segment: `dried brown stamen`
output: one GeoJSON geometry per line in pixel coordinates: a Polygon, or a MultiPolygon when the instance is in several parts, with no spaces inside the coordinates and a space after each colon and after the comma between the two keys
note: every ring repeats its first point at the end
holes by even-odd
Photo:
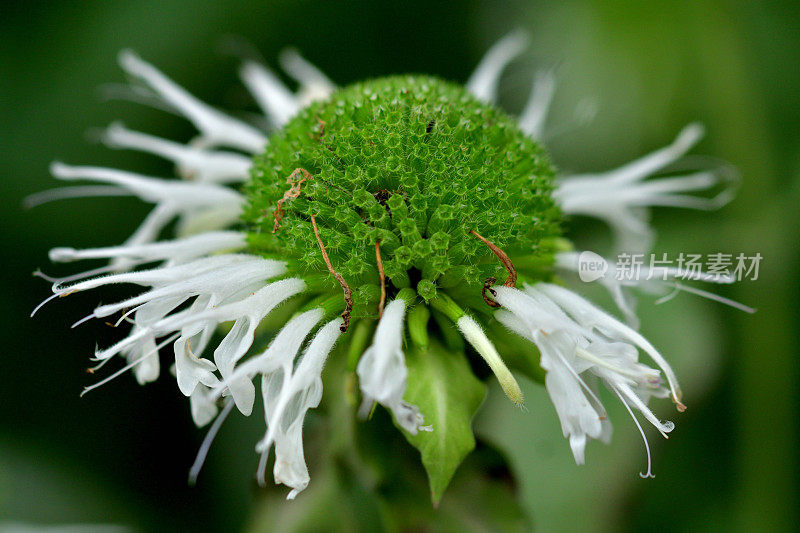
{"type": "Polygon", "coordinates": [[[315,235],[327,267],[329,271],[337,280],[343,289],[345,304],[345,310],[341,315],[344,321],[340,328],[343,333],[349,328],[351,314],[353,305],[352,294],[351,290],[344,279],[333,267],[330,260],[324,245],[321,239],[314,215],[312,213],[310,217],[315,235]]]}
{"type": "MultiPolygon", "coordinates": [[[[493,243],[479,234],[475,231],[471,229],[470,233],[474,235],[490,248],[495,255],[499,258],[508,272],[508,276],[503,285],[507,287],[516,288],[517,274],[514,266],[507,254],[493,243]]],[[[488,291],[493,297],[497,294],[491,287],[498,281],[493,276],[485,280],[482,291],[482,295],[485,302],[492,307],[497,308],[502,307],[498,303],[487,296],[488,291]]]]}
{"type": "Polygon", "coordinates": [[[272,233],[276,233],[280,226],[280,222],[284,216],[283,205],[287,200],[296,198],[300,195],[301,187],[304,182],[313,178],[313,176],[306,170],[302,168],[296,168],[287,178],[286,180],[290,187],[284,194],[282,198],[277,203],[274,215],[274,225],[272,233]],[[303,177],[296,181],[298,175],[302,175],[303,177]]]}
{"type": "Polygon", "coordinates": [[[516,287],[517,274],[513,264],[507,254],[494,244],[473,230],[470,231],[470,232],[488,246],[492,251],[501,261],[508,272],[508,276],[503,285],[507,287],[517,288],[516,287]]]}
{"type": "Polygon", "coordinates": [[[386,290],[385,275],[383,267],[382,259],[380,251],[380,240],[377,240],[375,244],[375,249],[377,266],[380,280],[380,297],[378,309],[379,311],[379,319],[382,315],[384,308],[386,296],[386,290]]]}
{"type": "Polygon", "coordinates": [[[498,281],[493,277],[488,277],[484,282],[482,290],[482,296],[486,304],[494,308],[498,308],[502,306],[492,299],[488,295],[487,297],[487,292],[491,294],[492,296],[496,296],[496,291],[491,287],[498,281]]]}

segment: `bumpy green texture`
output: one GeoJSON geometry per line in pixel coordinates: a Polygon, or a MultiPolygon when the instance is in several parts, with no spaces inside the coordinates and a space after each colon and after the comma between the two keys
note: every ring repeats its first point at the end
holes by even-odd
{"type": "Polygon", "coordinates": [[[506,270],[489,248],[469,232],[476,231],[514,257],[549,260],[546,244],[559,234],[560,213],[551,196],[553,171],[543,149],[520,130],[514,120],[498,109],[477,100],[459,86],[426,76],[399,76],[368,81],[340,89],[327,100],[308,107],[271,137],[265,152],[256,158],[247,192],[248,202],[245,212],[253,252],[290,261],[292,269],[300,273],[328,273],[310,221],[313,214],[333,266],[353,289],[357,306],[360,293],[369,301],[377,297],[378,274],[374,246],[378,240],[390,292],[411,286],[427,301],[440,289],[469,283],[479,288],[490,275],[505,280],[506,270]],[[276,206],[282,200],[283,218],[274,234],[276,206]]]}

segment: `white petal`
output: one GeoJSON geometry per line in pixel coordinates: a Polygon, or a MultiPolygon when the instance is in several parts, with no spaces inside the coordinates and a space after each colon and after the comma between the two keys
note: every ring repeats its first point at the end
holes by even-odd
{"type": "Polygon", "coordinates": [[[174,162],[179,168],[180,174],[186,178],[202,182],[225,183],[241,182],[247,180],[252,163],[251,159],[240,154],[232,152],[204,150],[196,146],[189,146],[128,129],[120,124],[116,123],[110,126],[103,137],[105,144],[112,148],[126,148],[149,152],[174,162]]]}
{"type": "Polygon", "coordinates": [[[274,473],[276,482],[284,483],[293,488],[289,495],[290,500],[307,487],[308,475],[302,451],[302,424],[307,410],[318,405],[322,395],[322,385],[321,374],[326,359],[341,333],[342,318],[337,318],[321,328],[305,351],[290,376],[282,367],[264,377],[262,381],[262,392],[265,408],[265,416],[268,427],[265,435],[255,448],[263,455],[259,467],[259,481],[263,484],[266,456],[274,442],[276,445],[276,461],[274,473]]]}
{"type": "Polygon", "coordinates": [[[478,99],[492,103],[496,100],[498,83],[501,75],[506,66],[516,57],[524,51],[528,44],[528,36],[523,32],[518,31],[507,35],[489,49],[466,84],[466,89],[478,99]]]}
{"type": "Polygon", "coordinates": [[[56,162],[51,165],[51,172],[56,178],[64,180],[78,180],[83,179],[113,184],[130,191],[137,195],[143,200],[155,203],[166,203],[173,204],[179,208],[216,206],[223,203],[239,209],[244,199],[239,193],[228,188],[212,184],[190,183],[174,180],[167,180],[154,178],[114,169],[100,167],[78,166],[71,166],[56,162]]]}
{"type": "Polygon", "coordinates": [[[328,98],[336,88],[335,84],[320,70],[301,56],[297,49],[289,48],[281,52],[279,56],[279,61],[283,69],[300,84],[300,89],[297,95],[297,99],[301,107],[305,107],[312,102],[328,98]]]}
{"type": "Polygon", "coordinates": [[[357,373],[363,397],[360,415],[365,416],[376,401],[391,411],[397,423],[412,435],[416,434],[423,422],[423,418],[417,407],[402,400],[406,390],[407,369],[402,349],[403,337],[403,323],[406,305],[403,299],[395,299],[387,305],[375,331],[373,343],[362,355],[357,366],[357,373]]]}
{"type": "MultiPolygon", "coordinates": [[[[552,364],[545,377],[545,386],[558,414],[564,436],[569,438],[577,464],[583,464],[583,447],[587,435],[593,438],[598,438],[602,431],[599,415],[587,397],[580,383],[564,366],[558,359],[552,358],[552,364]]],[[[543,360],[552,356],[543,354],[543,360]]]]}
{"type": "Polygon", "coordinates": [[[556,86],[556,82],[555,77],[551,71],[541,71],[536,75],[532,89],[527,103],[518,121],[521,130],[526,133],[532,138],[538,140],[542,139],[545,123],[552,99],[556,86]]]}
{"type": "Polygon", "coordinates": [[[142,80],[170,105],[176,108],[195,125],[209,144],[227,145],[254,153],[262,151],[267,142],[263,134],[251,126],[228,116],[210,107],[187,92],[150,64],[144,61],[131,51],[122,51],[119,56],[120,65],[128,73],[142,80]]]}
{"type": "Polygon", "coordinates": [[[210,400],[207,391],[202,387],[197,387],[189,398],[192,417],[195,424],[199,427],[204,426],[213,420],[217,414],[218,410],[216,403],[210,400]]]}
{"type": "Polygon", "coordinates": [[[51,249],[49,256],[52,262],[68,262],[87,259],[100,259],[123,258],[141,263],[168,260],[180,262],[198,258],[215,252],[239,250],[247,246],[245,233],[229,231],[219,231],[206,233],[181,239],[134,245],[127,245],[79,250],[64,247],[51,249]]]}
{"type": "Polygon", "coordinates": [[[484,332],[480,325],[470,316],[465,315],[457,321],[457,327],[464,337],[475,349],[487,363],[497,378],[504,392],[508,398],[518,406],[523,405],[524,401],[522,392],[517,382],[503,361],[493,344],[484,332]]]}
{"type": "Polygon", "coordinates": [[[217,370],[213,362],[203,358],[198,358],[192,351],[190,345],[190,339],[183,335],[174,343],[175,366],[177,381],[180,391],[187,396],[191,396],[200,382],[210,387],[217,380],[213,373],[217,370]]]}
{"type": "Polygon", "coordinates": [[[300,419],[293,423],[285,433],[279,433],[276,438],[275,447],[276,458],[274,468],[274,480],[276,484],[283,484],[292,488],[285,499],[292,500],[307,487],[310,478],[304,456],[302,433],[302,420],[300,419]]]}
{"type": "Polygon", "coordinates": [[[137,382],[141,385],[154,381],[159,377],[160,369],[160,365],[157,346],[154,338],[150,337],[143,342],[141,348],[136,350],[132,350],[127,354],[126,358],[129,364],[140,359],[140,361],[132,368],[137,382]],[[152,351],[152,355],[147,356],[144,354],[150,354],[152,351]]]}
{"type": "Polygon", "coordinates": [[[246,61],[241,68],[240,73],[242,79],[259,105],[278,127],[282,126],[299,111],[299,106],[294,96],[278,78],[272,72],[262,65],[251,61],[246,61]]]}

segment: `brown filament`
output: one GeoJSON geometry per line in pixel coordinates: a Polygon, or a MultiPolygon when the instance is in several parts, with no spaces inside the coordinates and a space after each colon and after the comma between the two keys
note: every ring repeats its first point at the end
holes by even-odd
{"type": "Polygon", "coordinates": [[[273,235],[279,229],[280,223],[284,215],[283,205],[287,200],[296,198],[300,195],[301,187],[304,182],[313,178],[313,176],[306,170],[302,168],[297,168],[287,177],[286,181],[290,186],[289,190],[286,191],[283,196],[278,202],[274,214],[274,226],[272,231],[273,235]],[[297,176],[301,174],[303,177],[296,181],[297,176]]]}
{"type": "Polygon", "coordinates": [[[314,215],[312,214],[310,217],[315,235],[327,267],[329,271],[337,280],[343,289],[345,303],[346,305],[345,310],[341,315],[344,321],[340,328],[343,333],[346,332],[350,324],[350,318],[353,306],[352,293],[350,288],[344,279],[333,267],[330,260],[324,245],[321,239],[314,215]]]}
{"type": "MultiPolygon", "coordinates": [[[[505,252],[490,241],[473,230],[469,231],[490,248],[495,255],[499,258],[508,272],[508,276],[503,285],[507,287],[516,288],[517,274],[514,266],[512,262],[505,252]]],[[[482,291],[482,296],[485,302],[492,307],[497,308],[502,306],[487,296],[487,291],[493,296],[497,295],[495,291],[490,287],[497,282],[496,278],[490,277],[485,280],[482,291]]]]}

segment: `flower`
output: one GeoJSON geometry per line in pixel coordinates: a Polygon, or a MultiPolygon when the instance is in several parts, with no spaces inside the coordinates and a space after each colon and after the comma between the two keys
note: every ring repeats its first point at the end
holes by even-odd
{"type": "MultiPolygon", "coordinates": [[[[86,392],[131,369],[141,384],[158,379],[165,355],[197,426],[212,424],[189,476],[194,479],[223,420],[236,407],[244,416],[253,413],[259,377],[267,429],[255,449],[260,455],[258,478],[263,485],[269,454],[274,450],[273,480],[289,487],[291,500],[310,483],[303,447],[303,420],[323,400],[323,367],[346,349],[358,356],[351,368],[359,383],[361,419],[368,418],[376,403],[386,408],[412,444],[429,454],[446,453],[448,446],[429,446],[430,438],[446,443],[466,433],[425,424],[426,415],[470,432],[471,411],[449,418],[450,402],[459,402],[458,392],[426,396],[407,356],[412,348],[414,365],[424,365],[429,344],[454,352],[460,368],[468,368],[458,333],[493,372],[509,399],[522,406],[522,391],[496,346],[497,321],[538,347],[547,388],[577,462],[583,463],[587,438],[609,439],[611,427],[594,387],[600,381],[626,406],[639,429],[635,410],[666,436],[673,425],[659,420],[646,404],[650,396],[669,397],[682,409],[680,388],[669,364],[642,335],[553,281],[555,267],[573,269],[574,256],[561,251],[563,215],[589,215],[610,223],[624,246],[649,247],[652,233],[641,210],[657,204],[696,208],[716,207],[729,199],[729,189],[709,201],[687,194],[723,185],[726,179],[714,170],[647,180],[681,158],[700,139],[701,127],[689,125],[671,146],[609,173],[557,178],[540,143],[556,81],[551,72],[540,73],[518,123],[494,106],[500,74],[526,47],[526,36],[515,32],[492,46],[464,88],[432,77],[399,75],[339,88],[292,49],[281,56],[282,66],[300,85],[293,93],[267,67],[247,60],[240,76],[273,128],[271,134],[206,105],[129,50],[120,53],[120,64],[143,92],[192,122],[199,134],[185,145],[112,124],[102,137],[107,147],[147,152],[174,162],[179,180],[163,179],[106,168],[52,164],[57,179],[90,181],[100,185],[54,192],[51,198],[131,194],[155,206],[136,231],[121,245],[83,250],[53,248],[51,261],[108,260],[107,265],[53,281],[51,299],[114,284],[140,285],[142,291],[116,303],[101,305],[81,321],[113,317],[132,324],[127,337],[95,352],[96,370],[119,356],[128,363],[86,392]],[[266,316],[284,316],[277,334],[261,327],[266,316]],[[640,349],[651,358],[657,370],[637,361],[640,349]],[[174,239],[162,238],[174,222],[174,239]]],[[[448,375],[434,375],[432,385],[447,391],[458,386],[448,375]]],[[[608,285],[626,315],[634,316],[619,287],[608,285]]],[[[453,470],[437,469],[446,484],[453,470]]],[[[455,447],[470,448],[475,441],[466,439],[455,447]]]]}
{"type": "Polygon", "coordinates": [[[617,249],[621,251],[645,251],[650,249],[654,237],[652,229],[647,222],[648,216],[647,208],[653,206],[669,206],[708,210],[720,208],[732,199],[734,191],[728,186],[712,198],[703,198],[685,193],[714,189],[718,186],[734,184],[736,180],[730,169],[724,166],[711,170],[700,171],[680,177],[668,177],[644,181],[649,177],[673,164],[688,152],[703,137],[704,129],[700,124],[690,124],[682,130],[672,144],[614,170],[599,174],[589,174],[564,177],[555,193],[565,213],[573,215],[585,215],[606,221],[613,229],[617,237],[617,249]]]}
{"type": "MultiPolygon", "coordinates": [[[[680,402],[681,394],[673,370],[656,349],[641,335],[567,289],[546,283],[539,283],[522,291],[507,287],[496,287],[495,296],[504,309],[497,312],[497,319],[510,329],[536,344],[541,354],[541,365],[547,372],[545,384],[561,420],[564,436],[569,438],[576,463],[583,464],[587,437],[610,439],[610,429],[602,404],[595,392],[591,378],[600,379],[623,403],[628,410],[633,406],[665,436],[674,428],[673,422],[660,422],[646,405],[648,396],[664,397],[669,393],[681,412],[686,407],[680,402]],[[663,388],[659,372],[638,362],[638,349],[645,351],[666,375],[669,389],[663,388]]],[[[648,447],[648,476],[650,476],[650,456],[648,447]]]]}
{"type": "Polygon", "coordinates": [[[662,296],[656,303],[662,303],[674,297],[678,292],[685,291],[728,305],[748,313],[754,313],[755,309],[707,291],[683,284],[682,280],[691,280],[722,284],[730,284],[736,281],[734,276],[720,273],[710,274],[701,270],[668,266],[641,266],[637,276],[625,276],[615,263],[591,251],[578,252],[560,252],[555,255],[555,262],[557,267],[572,273],[580,271],[582,261],[590,260],[603,265],[607,269],[598,279],[593,279],[607,289],[617,307],[624,315],[627,323],[636,329],[640,323],[635,312],[635,300],[626,290],[635,288],[648,293],[662,296]]]}
{"type": "Polygon", "coordinates": [[[403,401],[406,386],[407,374],[402,348],[403,338],[403,321],[406,305],[402,298],[389,303],[377,325],[373,343],[360,358],[357,368],[357,372],[363,396],[360,416],[366,417],[376,401],[391,411],[400,426],[413,435],[417,433],[423,420],[418,408],[403,401]]]}

